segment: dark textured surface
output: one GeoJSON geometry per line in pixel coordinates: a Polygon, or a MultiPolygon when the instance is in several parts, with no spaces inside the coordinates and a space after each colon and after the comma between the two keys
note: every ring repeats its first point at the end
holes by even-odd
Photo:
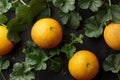
{"type": "MultiPolygon", "coordinates": [[[[89,38],[85,36],[84,39],[84,40],[83,44],[78,44],[76,45],[77,49],[77,50],[81,50],[84,49],[89,50],[95,53],[95,54],[98,58],[99,59],[100,67],[99,71],[95,78],[92,80],[118,80],[116,74],[114,74],[110,72],[106,72],[104,71],[102,65],[103,67],[103,62],[106,56],[107,56],[112,53],[116,54],[116,53],[120,52],[118,51],[112,50],[112,49],[108,47],[103,38],[103,36],[100,37],[96,39],[97,38],[89,38]]],[[[9,75],[12,71],[12,67],[15,62],[19,62],[16,59],[23,61],[24,61],[24,54],[21,52],[25,41],[29,40],[30,39],[31,39],[30,33],[32,25],[30,26],[29,26],[24,30],[26,31],[21,32],[21,34],[20,35],[22,40],[17,44],[16,44],[14,48],[11,52],[10,54],[6,55],[7,57],[11,62],[11,66],[7,70],[3,71],[4,75],[8,78],[6,79],[9,80],[9,75]],[[13,57],[17,58],[15,59],[11,58],[13,57]]],[[[34,71],[34,72],[36,76],[36,80],[76,80],[74,79],[73,79],[71,75],[69,73],[67,69],[68,69],[67,67],[67,63],[66,56],[65,58],[62,54],[61,57],[62,57],[64,61],[64,65],[63,70],[59,73],[55,73],[50,71],[49,67],[49,63],[48,61],[48,66],[47,70],[43,71],[34,71]]],[[[63,27],[63,39],[61,43],[59,44],[63,44],[65,39],[66,42],[67,41],[71,40],[70,39],[70,33],[72,32],[77,34],[77,35],[81,33],[84,34],[83,25],[84,21],[82,22],[81,23],[81,27],[79,29],[75,30],[73,30],[64,26],[63,27]]],[[[83,20],[90,16],[91,15],[95,15],[93,14],[88,11],[83,11],[78,9],[76,10],[80,11],[81,15],[83,16],[83,20]]],[[[55,13],[54,15],[53,13],[52,18],[54,18],[59,21],[60,21],[58,16],[55,13]]],[[[116,3],[118,3],[116,2],[120,0],[112,0],[112,2],[116,3]]],[[[14,15],[10,13],[9,16],[13,16],[14,15]]],[[[2,80],[1,76],[0,75],[0,80],[2,80]]]]}

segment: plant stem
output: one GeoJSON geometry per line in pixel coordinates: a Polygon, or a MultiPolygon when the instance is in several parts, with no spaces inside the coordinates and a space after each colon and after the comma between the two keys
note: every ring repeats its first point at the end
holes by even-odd
{"type": "Polygon", "coordinates": [[[111,0],[108,0],[109,4],[109,6],[113,5],[111,4],[111,0]]]}
{"type": "Polygon", "coordinates": [[[19,1],[24,5],[27,6],[27,4],[22,0],[19,1]]]}
{"type": "Polygon", "coordinates": [[[117,75],[119,80],[120,80],[120,76],[118,71],[117,75]]]}
{"type": "Polygon", "coordinates": [[[3,74],[1,70],[0,72],[1,77],[2,75],[3,80],[6,80],[5,76],[3,74]]]}

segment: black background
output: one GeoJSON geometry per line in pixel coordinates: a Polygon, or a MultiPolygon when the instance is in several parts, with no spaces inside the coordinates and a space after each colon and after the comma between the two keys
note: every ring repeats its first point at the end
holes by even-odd
{"type": "MultiPolygon", "coordinates": [[[[95,54],[98,58],[99,59],[100,67],[99,71],[95,78],[92,80],[118,80],[117,75],[110,72],[105,72],[103,69],[103,62],[105,58],[106,57],[110,54],[112,53],[116,54],[120,52],[120,51],[116,51],[111,49],[111,48],[108,47],[103,38],[103,36],[102,36],[98,38],[89,38],[85,36],[84,35],[83,44],[76,44],[77,50],[82,50],[84,49],[89,50],[95,53],[95,54]]],[[[6,79],[9,80],[9,75],[12,71],[13,64],[19,61],[15,60],[17,59],[23,61],[24,61],[24,54],[21,52],[23,47],[24,47],[24,44],[26,41],[31,39],[31,38],[30,34],[32,26],[33,25],[29,26],[24,30],[26,31],[21,32],[20,36],[22,40],[17,44],[15,46],[13,50],[7,55],[6,54],[7,60],[8,58],[11,62],[11,66],[7,70],[3,71],[4,75],[8,78],[6,79]],[[12,58],[15,57],[16,59],[14,59],[12,58]]],[[[48,63],[48,67],[47,70],[43,71],[34,71],[34,72],[36,76],[36,80],[75,80],[69,73],[68,71],[67,64],[68,61],[67,61],[65,56],[63,55],[61,55],[62,58],[64,62],[64,66],[60,73],[55,73],[51,71],[50,72],[49,66],[49,62],[46,63],[48,63]]],[[[85,10],[77,9],[75,10],[79,11],[81,16],[82,16],[83,20],[81,23],[80,28],[76,30],[74,30],[64,26],[62,26],[63,30],[63,39],[60,44],[64,44],[64,41],[69,41],[70,39],[70,33],[74,33],[78,35],[81,33],[84,34],[83,26],[84,22],[84,20],[92,15],[94,15],[91,11],[85,10]]],[[[52,7],[52,15],[51,17],[57,20],[61,23],[61,22],[57,14],[57,9],[54,9],[53,5],[52,7]]],[[[12,12],[8,14],[9,18],[13,17],[15,15],[12,12]]],[[[115,4],[119,2],[119,0],[112,0],[112,3],[116,3],[115,4]]],[[[0,75],[0,80],[2,80],[1,76],[0,75]]],[[[106,1],[107,3],[107,0],[106,1]]]]}

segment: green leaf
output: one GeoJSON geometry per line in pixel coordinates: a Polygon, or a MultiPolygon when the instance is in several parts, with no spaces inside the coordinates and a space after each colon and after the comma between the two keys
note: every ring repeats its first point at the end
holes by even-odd
{"type": "Polygon", "coordinates": [[[63,46],[62,45],[61,52],[65,53],[68,59],[70,59],[73,55],[76,50],[76,47],[74,45],[75,43],[79,43],[82,44],[83,42],[82,38],[83,40],[83,35],[81,33],[78,37],[73,33],[71,33],[71,42],[66,44],[63,46]]]}
{"type": "Polygon", "coordinates": [[[75,11],[72,11],[68,13],[59,12],[61,13],[59,14],[62,22],[63,24],[68,26],[69,27],[73,29],[78,29],[80,26],[80,22],[82,19],[83,18],[79,15],[80,14],[75,11]]]}
{"type": "Polygon", "coordinates": [[[96,15],[96,17],[99,22],[100,23],[104,23],[106,26],[107,22],[109,22],[111,20],[112,20],[111,12],[109,11],[110,9],[109,10],[110,6],[107,4],[106,4],[102,5],[102,6],[96,15]]]}
{"type": "Polygon", "coordinates": [[[26,26],[27,26],[30,21],[31,23],[31,19],[32,19],[30,15],[32,14],[29,12],[29,7],[23,5],[19,5],[16,9],[16,17],[8,22],[7,26],[9,31],[8,34],[8,38],[16,44],[17,43],[20,41],[19,33],[24,30],[26,26]]]}
{"type": "Polygon", "coordinates": [[[120,13],[119,15],[120,11],[120,6],[116,5],[112,5],[110,8],[110,10],[109,10],[111,14],[112,18],[112,20],[111,21],[115,23],[120,23],[120,13]]]}
{"type": "Polygon", "coordinates": [[[23,31],[29,24],[32,24],[33,19],[37,17],[41,12],[42,14],[42,12],[46,7],[46,1],[44,0],[31,0],[28,5],[23,5],[19,3],[19,5],[17,7],[15,11],[16,15],[16,17],[9,21],[7,25],[9,31],[8,34],[8,38],[16,44],[17,43],[20,41],[19,33],[23,31]]]}
{"type": "Polygon", "coordinates": [[[6,18],[8,17],[2,14],[0,14],[0,24],[2,24],[6,23],[8,19],[6,18]]]}
{"type": "Polygon", "coordinates": [[[49,59],[48,58],[44,51],[39,48],[38,47],[33,45],[34,46],[30,45],[32,47],[29,47],[25,46],[27,47],[23,49],[23,53],[25,53],[26,59],[25,57],[25,62],[30,65],[33,66],[34,66],[35,70],[45,70],[47,66],[45,62],[49,59]]]}
{"type": "Polygon", "coordinates": [[[16,18],[14,19],[12,19],[7,25],[8,30],[8,34],[7,35],[10,40],[14,42],[14,44],[18,43],[20,40],[19,33],[24,30],[24,28],[26,24],[21,24],[19,20],[16,18]]]}
{"type": "Polygon", "coordinates": [[[34,80],[35,79],[35,75],[34,74],[31,70],[33,68],[29,68],[31,67],[29,66],[24,63],[15,63],[13,67],[13,71],[10,75],[10,80],[34,80]]]}
{"type": "Polygon", "coordinates": [[[100,9],[96,15],[97,16],[93,16],[86,20],[85,25],[85,29],[84,27],[85,31],[85,35],[88,37],[96,37],[96,38],[102,35],[103,31],[103,29],[105,26],[106,25],[110,22],[119,23],[120,23],[120,16],[119,18],[120,14],[119,15],[120,11],[120,6],[116,5],[113,5],[109,6],[108,4],[104,4],[100,9]]]}
{"type": "Polygon", "coordinates": [[[0,71],[7,69],[8,69],[9,65],[10,67],[10,63],[7,59],[6,61],[1,55],[0,57],[0,71]]]}
{"type": "Polygon", "coordinates": [[[60,72],[61,68],[62,70],[63,63],[61,59],[62,58],[57,57],[54,59],[49,59],[51,60],[51,64],[50,69],[55,72],[60,72]]]}
{"type": "Polygon", "coordinates": [[[57,55],[59,55],[61,50],[59,49],[53,49],[55,50],[50,50],[50,56],[53,57],[57,55]]]}
{"type": "Polygon", "coordinates": [[[38,17],[39,18],[44,18],[52,16],[51,15],[51,9],[49,7],[43,11],[38,17]]]}
{"type": "Polygon", "coordinates": [[[52,1],[54,5],[62,10],[62,12],[67,13],[70,11],[73,11],[75,9],[75,5],[73,4],[75,4],[75,0],[52,0],[52,1]]]}
{"type": "Polygon", "coordinates": [[[94,12],[97,11],[98,11],[98,9],[102,4],[103,3],[102,0],[78,0],[78,4],[80,8],[85,9],[89,9],[94,12]]]}
{"type": "Polygon", "coordinates": [[[67,24],[69,20],[71,15],[68,13],[60,12],[59,15],[63,24],[67,24]]]}
{"type": "Polygon", "coordinates": [[[32,12],[33,18],[35,18],[40,14],[46,9],[48,8],[47,4],[45,3],[48,1],[44,0],[31,0],[29,4],[31,12],[32,12]]]}
{"type": "Polygon", "coordinates": [[[76,47],[72,45],[68,44],[66,44],[61,48],[61,52],[65,53],[68,59],[70,59],[73,55],[76,50],[76,47]]]}
{"type": "Polygon", "coordinates": [[[72,45],[74,43],[78,43],[82,44],[83,42],[83,35],[81,33],[78,37],[73,33],[71,33],[71,39],[72,43],[71,41],[72,45]]]}
{"type": "Polygon", "coordinates": [[[120,11],[120,6],[116,5],[113,5],[109,6],[108,4],[104,4],[100,9],[96,16],[98,18],[101,23],[107,24],[107,22],[111,21],[115,23],[120,23],[120,16],[119,18],[120,14],[119,15],[120,11]]]}
{"type": "Polygon", "coordinates": [[[99,22],[95,16],[93,16],[88,19],[86,21],[84,27],[85,25],[84,31],[85,29],[85,35],[88,37],[95,37],[96,38],[102,35],[103,31],[103,29],[104,25],[99,22]]]}
{"type": "Polygon", "coordinates": [[[18,20],[22,23],[20,24],[24,24],[31,23],[31,22],[33,18],[32,11],[31,13],[30,6],[27,6],[19,4],[19,6],[17,6],[16,10],[15,14],[16,12],[16,18],[18,18],[18,20]]]}
{"type": "Polygon", "coordinates": [[[11,7],[12,6],[10,2],[7,1],[9,0],[1,0],[0,3],[0,14],[6,13],[11,7]]]}
{"type": "Polygon", "coordinates": [[[15,10],[19,4],[19,1],[17,0],[12,0],[11,4],[12,4],[11,10],[15,10]]]}
{"type": "Polygon", "coordinates": [[[7,69],[10,65],[10,62],[7,60],[5,60],[2,65],[1,68],[3,70],[7,69]]]}
{"type": "Polygon", "coordinates": [[[112,71],[114,73],[118,73],[120,70],[120,54],[112,54],[107,57],[106,58],[103,63],[103,67],[105,71],[112,71]]]}
{"type": "Polygon", "coordinates": [[[30,40],[28,40],[25,44],[27,48],[32,48],[36,47],[35,43],[30,40]]]}

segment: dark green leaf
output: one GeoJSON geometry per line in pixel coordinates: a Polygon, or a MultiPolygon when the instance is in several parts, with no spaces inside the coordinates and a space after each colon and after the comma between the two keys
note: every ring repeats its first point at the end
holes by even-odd
{"type": "Polygon", "coordinates": [[[108,22],[112,20],[112,17],[110,7],[108,4],[106,4],[102,5],[102,6],[98,12],[96,16],[97,21],[100,23],[104,23],[106,26],[107,22],[108,22]]]}
{"type": "Polygon", "coordinates": [[[61,58],[58,57],[54,59],[51,59],[51,64],[50,69],[55,72],[60,72],[61,68],[62,70],[63,63],[61,59],[61,58]]]}
{"type": "Polygon", "coordinates": [[[100,9],[96,15],[97,16],[91,17],[90,18],[86,20],[85,25],[85,35],[89,37],[98,37],[102,35],[103,31],[103,29],[105,26],[105,24],[106,26],[109,22],[120,23],[120,16],[119,18],[120,14],[119,15],[120,11],[120,6],[116,5],[113,5],[109,6],[108,4],[104,4],[100,9]]]}
{"type": "Polygon", "coordinates": [[[73,55],[76,50],[76,47],[72,45],[68,44],[66,44],[61,48],[61,52],[64,52],[66,55],[69,60],[73,55]]]}
{"type": "Polygon", "coordinates": [[[52,56],[52,57],[56,55],[59,55],[61,50],[60,49],[56,49],[54,50],[50,50],[50,56],[52,56]]]}
{"type": "Polygon", "coordinates": [[[13,67],[13,71],[10,75],[10,80],[34,80],[35,78],[34,73],[30,70],[33,69],[29,67],[31,66],[29,66],[24,63],[15,63],[13,67]]]}
{"type": "Polygon", "coordinates": [[[8,22],[7,26],[9,31],[8,34],[8,38],[15,43],[18,43],[20,41],[19,34],[21,32],[25,29],[27,25],[32,24],[33,19],[37,17],[46,7],[46,1],[44,0],[31,0],[29,4],[28,5],[24,5],[20,4],[18,5],[15,11],[16,11],[16,17],[8,22]]]}
{"type": "Polygon", "coordinates": [[[25,28],[28,24],[28,22],[30,22],[32,18],[31,17],[30,15],[32,14],[29,12],[29,7],[23,5],[16,8],[16,17],[8,22],[7,26],[9,31],[8,34],[8,38],[16,44],[17,43],[20,41],[19,33],[25,29],[25,28]]]}
{"type": "Polygon", "coordinates": [[[0,57],[0,71],[7,69],[10,65],[10,63],[7,59],[6,61],[1,55],[0,57]]]}
{"type": "Polygon", "coordinates": [[[75,4],[75,0],[52,0],[52,1],[54,5],[62,10],[62,12],[67,13],[70,11],[73,11],[75,9],[75,5],[73,4],[75,4]]]}
{"type": "Polygon", "coordinates": [[[43,11],[40,15],[39,18],[41,18],[50,17],[51,13],[51,11],[49,7],[43,11]]]}
{"type": "Polygon", "coordinates": [[[59,13],[62,23],[73,29],[78,29],[76,28],[80,27],[80,22],[82,19],[83,18],[79,15],[80,14],[74,11],[67,13],[60,12],[60,15],[59,13]]]}
{"type": "Polygon", "coordinates": [[[26,6],[21,4],[19,4],[19,6],[17,6],[15,14],[16,12],[16,18],[18,18],[18,20],[22,23],[20,24],[25,24],[29,23],[30,24],[33,18],[33,15],[31,9],[30,11],[30,6],[26,6]]]}
{"type": "Polygon", "coordinates": [[[0,14],[6,13],[11,7],[12,6],[10,2],[7,1],[9,0],[1,0],[0,3],[0,14]]]}
{"type": "Polygon", "coordinates": [[[19,33],[24,30],[24,29],[26,25],[25,23],[23,24],[20,22],[22,21],[17,19],[19,18],[14,18],[16,19],[12,19],[7,25],[7,27],[9,31],[8,30],[8,35],[7,35],[9,39],[15,43],[15,44],[19,42],[20,40],[19,33]]]}
{"type": "Polygon", "coordinates": [[[116,23],[120,23],[120,16],[119,18],[120,14],[119,15],[120,11],[120,6],[116,5],[113,5],[109,6],[108,4],[104,4],[100,9],[96,16],[99,20],[100,22],[105,24],[109,21],[115,22],[116,23]]]}
{"type": "Polygon", "coordinates": [[[112,5],[110,9],[111,9],[111,12],[112,20],[110,20],[116,23],[120,23],[120,13],[119,15],[120,11],[120,6],[116,5],[112,5]]]}
{"type": "Polygon", "coordinates": [[[103,67],[105,71],[112,71],[114,73],[118,73],[120,70],[120,54],[112,54],[107,57],[106,58],[103,63],[103,67]]]}
{"type": "Polygon", "coordinates": [[[62,22],[63,24],[67,24],[69,20],[71,15],[69,13],[65,13],[61,12],[59,14],[62,22]]]}
{"type": "Polygon", "coordinates": [[[17,32],[11,31],[9,31],[7,36],[8,36],[9,39],[15,43],[13,44],[17,44],[20,40],[20,38],[17,32]]]}
{"type": "Polygon", "coordinates": [[[98,11],[98,9],[102,4],[102,0],[78,0],[78,4],[80,8],[85,9],[89,9],[93,11],[98,11]]]}
{"type": "Polygon", "coordinates": [[[0,14],[0,24],[2,24],[6,23],[8,19],[6,18],[8,17],[2,14],[0,14]]]}
{"type": "Polygon", "coordinates": [[[94,16],[90,17],[90,18],[86,20],[85,25],[85,29],[84,27],[85,31],[85,35],[88,37],[95,37],[96,38],[102,35],[103,31],[103,29],[104,25],[99,22],[95,16],[94,16]]]}
{"type": "Polygon", "coordinates": [[[33,16],[35,17],[39,15],[41,13],[43,13],[41,12],[48,8],[46,2],[46,0],[31,0],[29,4],[30,8],[31,11],[33,16]]]}
{"type": "MultiPolygon", "coordinates": [[[[25,57],[25,62],[30,65],[35,67],[36,70],[45,70],[47,66],[45,62],[49,59],[48,58],[44,51],[43,51],[39,48],[37,46],[33,47],[35,46],[31,47],[27,47],[23,49],[23,53],[25,53],[26,59],[25,57]]],[[[30,45],[30,44],[29,43],[29,45],[30,45]]]]}
{"type": "Polygon", "coordinates": [[[12,4],[11,10],[15,10],[19,4],[19,1],[17,0],[12,0],[11,4],[12,4]]]}

